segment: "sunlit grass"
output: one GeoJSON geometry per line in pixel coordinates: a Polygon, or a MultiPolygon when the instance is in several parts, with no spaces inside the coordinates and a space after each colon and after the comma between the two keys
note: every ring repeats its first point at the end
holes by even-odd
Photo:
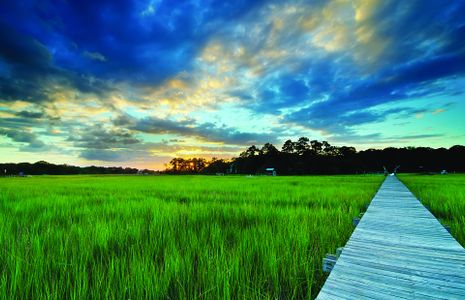
{"type": "Polygon", "coordinates": [[[27,178],[0,178],[0,294],[3,299],[19,298],[24,299],[88,299],[201,298],[205,299],[314,298],[326,278],[320,265],[324,255],[345,244],[353,230],[352,221],[372,198],[383,180],[383,176],[260,177],[226,176],[216,177],[200,176],[46,176],[27,178]]]}
{"type": "Polygon", "coordinates": [[[465,174],[431,175],[419,175],[408,174],[398,176],[425,206],[426,205],[437,218],[445,225],[450,226],[450,232],[461,245],[465,247],[465,174]]]}

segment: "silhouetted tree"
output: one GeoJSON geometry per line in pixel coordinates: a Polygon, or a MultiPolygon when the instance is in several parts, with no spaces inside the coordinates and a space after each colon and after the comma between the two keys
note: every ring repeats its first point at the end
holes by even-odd
{"type": "MultiPolygon", "coordinates": [[[[0,170],[2,171],[2,175],[11,176],[17,175],[20,173],[27,175],[40,175],[47,174],[51,175],[82,174],[136,174],[140,171],[135,168],[109,167],[99,167],[95,166],[83,167],[73,166],[65,164],[59,165],[54,164],[43,161],[39,161],[33,164],[27,163],[8,163],[0,164],[0,170]]],[[[151,170],[147,170],[147,173],[153,174],[157,172],[151,170]]]]}
{"type": "Polygon", "coordinates": [[[293,142],[289,139],[283,144],[282,148],[282,152],[284,153],[288,153],[290,154],[295,153],[295,151],[294,142],[293,142]]]}
{"type": "MultiPolygon", "coordinates": [[[[295,144],[290,140],[286,141],[282,153],[268,142],[259,149],[254,145],[246,149],[240,156],[229,161],[214,158],[209,161],[203,158],[173,158],[167,165],[166,173],[181,174],[193,174],[202,173],[206,174],[225,173],[232,164],[238,173],[249,174],[261,173],[265,167],[273,167],[277,169],[279,174],[346,174],[376,172],[383,172],[383,165],[391,172],[396,166],[400,165],[399,172],[419,172],[423,173],[438,172],[444,169],[450,172],[465,172],[465,145],[456,145],[449,148],[411,147],[398,148],[390,147],[383,149],[370,149],[357,152],[354,147],[343,146],[339,147],[332,146],[327,142],[312,141],[302,136],[295,144]]],[[[42,174],[60,175],[65,174],[121,174],[154,173],[154,171],[131,168],[113,167],[99,167],[95,166],[83,167],[65,165],[57,165],[42,161],[33,164],[27,163],[6,163],[0,164],[0,169],[5,176],[17,175],[21,172],[25,174],[37,175],[42,174]]]]}
{"type": "Polygon", "coordinates": [[[252,145],[245,151],[240,154],[240,157],[252,157],[259,154],[260,151],[259,150],[255,145],[252,145]]]}
{"type": "Polygon", "coordinates": [[[275,155],[279,154],[279,150],[274,146],[270,143],[267,143],[261,148],[260,153],[260,154],[265,155],[275,155]]]}
{"type": "Polygon", "coordinates": [[[210,162],[207,162],[207,166],[204,168],[202,172],[207,174],[226,173],[227,173],[228,168],[230,163],[223,159],[218,159],[214,157],[215,158],[212,158],[210,162]]]}
{"type": "Polygon", "coordinates": [[[309,139],[305,137],[300,137],[302,138],[299,138],[294,147],[297,154],[302,155],[307,152],[310,148],[309,143],[309,139]]]}
{"type": "Polygon", "coordinates": [[[322,154],[323,144],[317,140],[312,140],[310,143],[310,145],[311,149],[314,154],[322,154]]]}
{"type": "Polygon", "coordinates": [[[343,146],[338,149],[339,150],[339,154],[345,157],[348,157],[353,155],[356,154],[356,150],[355,147],[351,147],[343,146]]]}
{"type": "MultiPolygon", "coordinates": [[[[308,145],[308,138],[303,137],[294,143],[289,139],[285,142],[281,151],[272,156],[266,155],[242,156],[233,160],[239,173],[260,173],[266,167],[276,167],[279,174],[342,174],[376,172],[382,172],[385,165],[391,171],[400,164],[399,172],[437,172],[443,169],[450,171],[465,172],[465,146],[454,146],[449,149],[442,148],[434,149],[427,147],[414,147],[396,148],[390,147],[383,149],[370,149],[358,152],[354,147],[345,146],[337,147],[326,141],[320,142],[314,139],[308,145]]],[[[269,147],[266,143],[261,152],[266,153],[265,149],[269,147]]],[[[249,150],[245,152],[253,152],[249,150]]]]}

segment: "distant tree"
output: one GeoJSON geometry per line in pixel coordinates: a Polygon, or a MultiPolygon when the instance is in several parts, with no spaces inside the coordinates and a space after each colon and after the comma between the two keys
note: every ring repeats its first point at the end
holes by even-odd
{"type": "Polygon", "coordinates": [[[300,138],[299,138],[294,147],[297,154],[302,155],[307,152],[308,152],[310,148],[309,143],[309,139],[306,137],[302,137],[300,138]]]}
{"type": "Polygon", "coordinates": [[[173,158],[173,160],[172,158],[168,164],[168,168],[175,171],[177,170],[178,163],[177,162],[177,158],[173,158]]]}
{"type": "Polygon", "coordinates": [[[289,139],[283,144],[282,148],[282,152],[285,153],[291,153],[289,154],[295,153],[295,147],[294,142],[293,142],[289,139]]]}
{"type": "Polygon", "coordinates": [[[465,154],[465,146],[461,145],[455,145],[451,147],[450,146],[449,151],[451,151],[452,152],[465,154]]]}
{"type": "MultiPolygon", "coordinates": [[[[448,148],[412,147],[376,149],[370,149],[357,152],[355,148],[346,146],[336,147],[325,141],[321,142],[314,140],[309,143],[307,138],[303,137],[296,142],[286,141],[283,146],[283,153],[297,153],[301,155],[282,155],[271,143],[267,143],[259,150],[254,144],[242,153],[240,157],[227,160],[213,158],[209,162],[204,158],[173,158],[166,166],[166,172],[175,174],[212,173],[225,173],[233,164],[235,173],[253,174],[259,172],[267,167],[275,167],[282,174],[347,174],[382,171],[384,165],[390,173],[395,167],[401,165],[399,172],[408,172],[437,173],[444,169],[449,172],[465,172],[465,146],[457,145],[448,148]]],[[[12,163],[0,164],[0,170],[3,170],[4,175],[12,176],[21,173],[28,175],[51,174],[117,174],[156,173],[153,171],[119,167],[100,167],[96,166],[82,167],[52,164],[45,161],[40,161],[35,163],[12,163]]]]}
{"type": "Polygon", "coordinates": [[[173,158],[169,163],[170,166],[173,171],[176,172],[181,171],[183,167],[184,163],[184,159],[182,158],[173,158]]]}
{"type": "Polygon", "coordinates": [[[207,164],[206,159],[202,158],[192,158],[191,161],[190,165],[192,166],[192,171],[195,173],[201,172],[205,168],[207,164]]]}
{"type": "Polygon", "coordinates": [[[7,170],[7,175],[16,175],[20,173],[28,175],[40,175],[47,174],[51,175],[82,174],[136,174],[139,170],[135,168],[109,167],[99,167],[95,166],[85,167],[80,167],[68,165],[66,164],[58,165],[46,162],[47,161],[39,161],[33,164],[28,163],[10,164],[0,164],[0,170],[7,170]]]}
{"type": "Polygon", "coordinates": [[[339,148],[339,154],[345,157],[351,156],[356,154],[356,149],[353,147],[351,147],[343,146],[339,148]]]}
{"type": "Polygon", "coordinates": [[[275,155],[279,154],[279,150],[273,145],[271,143],[267,143],[261,148],[260,153],[263,155],[275,155]]]}
{"type": "Polygon", "coordinates": [[[331,145],[326,141],[322,141],[322,150],[324,154],[329,155],[332,149],[331,150],[331,145]]]}
{"type": "Polygon", "coordinates": [[[311,149],[314,154],[322,154],[323,144],[317,140],[312,140],[310,143],[310,145],[311,149]]]}
{"type": "Polygon", "coordinates": [[[328,142],[324,141],[323,142],[323,151],[324,155],[331,156],[337,156],[341,155],[339,149],[339,147],[331,145],[328,142]]]}
{"type": "MultiPolygon", "coordinates": [[[[383,149],[370,149],[358,152],[354,147],[344,146],[332,146],[329,142],[313,140],[309,143],[307,138],[303,137],[294,143],[290,139],[284,143],[282,153],[288,153],[292,151],[301,155],[278,155],[274,156],[262,155],[256,155],[248,157],[241,157],[233,160],[239,173],[246,173],[250,174],[260,172],[265,166],[274,166],[283,174],[342,174],[372,172],[383,172],[383,165],[390,171],[400,165],[400,172],[436,172],[446,169],[452,172],[465,172],[465,146],[456,145],[448,149],[442,148],[434,149],[427,147],[414,147],[396,148],[390,147],[383,149]],[[303,155],[309,153],[313,155],[303,155]]],[[[267,153],[266,146],[260,152],[267,153]]],[[[256,152],[249,149],[248,153],[256,152]]]]}
{"type": "Polygon", "coordinates": [[[258,148],[254,145],[252,145],[245,151],[240,154],[240,157],[244,158],[251,157],[252,157],[256,155],[260,152],[258,148]]]}
{"type": "Polygon", "coordinates": [[[210,162],[208,162],[206,167],[201,171],[204,173],[211,174],[222,173],[226,173],[229,166],[229,164],[226,160],[222,159],[218,159],[214,157],[215,158],[212,158],[210,162]]]}

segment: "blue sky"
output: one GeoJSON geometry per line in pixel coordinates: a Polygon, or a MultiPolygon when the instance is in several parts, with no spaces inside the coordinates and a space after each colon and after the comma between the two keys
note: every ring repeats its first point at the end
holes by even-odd
{"type": "Polygon", "coordinates": [[[312,139],[326,140],[333,144],[354,146],[358,149],[412,146],[449,147],[456,144],[465,144],[465,1],[380,1],[372,0],[344,1],[156,1],[11,1],[0,5],[0,162],[12,162],[45,160],[56,163],[112,165],[158,168],[175,156],[236,157],[247,145],[271,142],[280,147],[286,139],[306,136],[312,139]]]}

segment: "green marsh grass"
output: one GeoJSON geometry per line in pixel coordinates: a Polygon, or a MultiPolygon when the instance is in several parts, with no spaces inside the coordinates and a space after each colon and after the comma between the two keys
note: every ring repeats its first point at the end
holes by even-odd
{"type": "Polygon", "coordinates": [[[362,176],[254,177],[232,176],[40,176],[29,178],[0,178],[0,299],[146,299],[304,299],[315,298],[325,279],[321,262],[326,253],[334,253],[336,248],[344,245],[353,231],[352,218],[357,216],[371,200],[384,177],[362,176]]]}
{"type": "Polygon", "coordinates": [[[400,174],[399,178],[415,195],[422,203],[428,207],[435,217],[439,219],[441,223],[450,227],[451,235],[465,248],[465,174],[430,175],[400,174]]]}

